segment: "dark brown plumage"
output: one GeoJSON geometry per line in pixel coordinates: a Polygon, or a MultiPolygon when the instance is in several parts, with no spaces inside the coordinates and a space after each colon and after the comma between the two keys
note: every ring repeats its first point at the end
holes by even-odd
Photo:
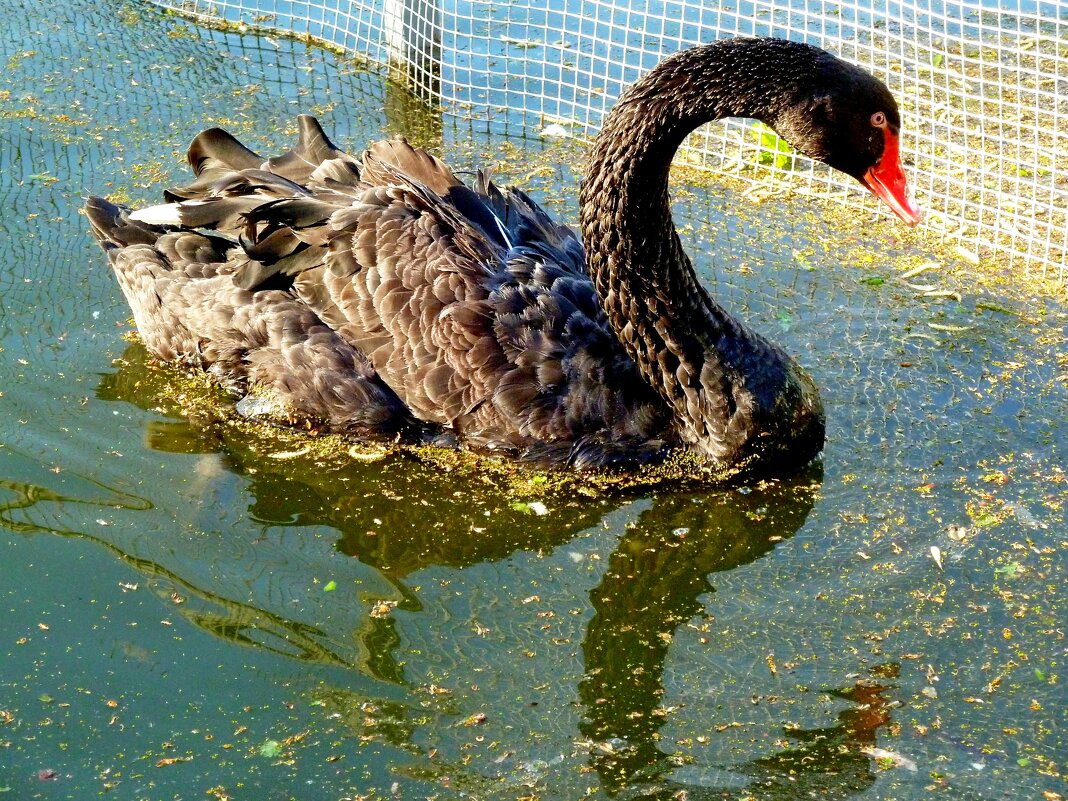
{"type": "Polygon", "coordinates": [[[755,116],[788,136],[797,149],[846,170],[889,201],[901,217],[916,221],[897,157],[898,112],[886,88],[866,73],[806,44],[751,39],[720,42],[672,56],[623,95],[594,145],[581,196],[583,245],[569,228],[556,224],[522,191],[498,188],[481,172],[469,188],[439,160],[399,138],[373,144],[359,162],[335,148],[312,117],[300,117],[300,142],[292,152],[266,161],[217,128],[202,132],[189,148],[194,183],[165,192],[166,204],[134,212],[94,197],[85,206],[94,232],[109,257],[146,346],[161,359],[194,359],[240,393],[267,390],[291,416],[358,436],[461,444],[558,467],[628,466],[661,459],[673,446],[694,449],[725,465],[766,473],[785,472],[810,461],[823,446],[823,414],[815,384],[783,351],[730,317],[700,285],[674,231],[667,196],[667,168],[682,138],[700,123],[724,116],[755,116]]]}

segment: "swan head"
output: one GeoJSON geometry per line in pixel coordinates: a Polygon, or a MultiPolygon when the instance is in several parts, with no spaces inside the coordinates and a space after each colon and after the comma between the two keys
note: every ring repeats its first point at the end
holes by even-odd
{"type": "Polygon", "coordinates": [[[902,120],[897,105],[887,86],[865,71],[824,52],[814,83],[807,87],[784,108],[773,126],[800,153],[830,166],[855,178],[888,206],[904,222],[914,225],[921,221],[921,214],[912,197],[902,165],[899,140],[902,120]]]}

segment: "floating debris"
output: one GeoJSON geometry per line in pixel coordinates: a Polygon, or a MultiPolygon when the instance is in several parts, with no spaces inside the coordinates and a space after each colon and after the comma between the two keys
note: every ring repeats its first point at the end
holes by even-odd
{"type": "Polygon", "coordinates": [[[264,394],[248,394],[235,403],[235,411],[242,417],[249,419],[279,417],[283,411],[282,406],[275,397],[264,394]]]}
{"type": "Polygon", "coordinates": [[[310,452],[310,448],[306,446],[298,450],[277,452],[268,454],[269,458],[280,460],[292,459],[306,454],[310,452]]]}
{"type": "Polygon", "coordinates": [[[374,462],[382,460],[390,453],[384,449],[377,449],[361,444],[356,444],[348,449],[347,454],[356,461],[365,462],[374,462]]]}
{"type": "Polygon", "coordinates": [[[930,554],[939,570],[944,570],[943,566],[941,550],[938,546],[930,546],[930,554]]]}
{"type": "Polygon", "coordinates": [[[561,125],[557,123],[552,123],[543,128],[539,133],[542,137],[551,138],[566,138],[570,136],[570,133],[561,125]]]}
{"type": "Polygon", "coordinates": [[[543,503],[539,501],[524,502],[520,501],[512,504],[512,508],[517,511],[529,514],[533,514],[539,516],[546,516],[549,512],[548,507],[543,503]]]}
{"type": "Polygon", "coordinates": [[[957,292],[952,290],[938,289],[933,289],[923,293],[923,297],[932,298],[937,298],[954,299],[959,303],[963,301],[962,296],[957,292]]]}
{"type": "Polygon", "coordinates": [[[369,615],[374,618],[384,618],[388,617],[393,609],[398,605],[398,601],[386,600],[379,600],[372,605],[369,615]]]}
{"type": "Polygon", "coordinates": [[[862,747],[859,751],[869,756],[892,767],[903,768],[911,772],[917,772],[918,768],[917,764],[914,760],[892,751],[877,747],[862,747]]]}
{"type": "Polygon", "coordinates": [[[959,525],[950,525],[947,529],[947,534],[950,540],[957,542],[963,541],[969,533],[968,527],[959,525]]]}
{"type": "Polygon", "coordinates": [[[535,40],[522,38],[508,37],[501,37],[500,41],[518,48],[525,49],[529,49],[542,47],[545,43],[535,40]]]}
{"type": "Polygon", "coordinates": [[[1028,528],[1041,529],[1049,528],[1048,526],[1037,519],[1023,503],[1017,502],[1006,504],[1006,508],[1011,510],[1020,524],[1028,528]]]}
{"type": "Polygon", "coordinates": [[[936,270],[941,269],[937,263],[929,261],[910,269],[902,273],[899,278],[903,280],[907,280],[929,270],[936,270]]]}

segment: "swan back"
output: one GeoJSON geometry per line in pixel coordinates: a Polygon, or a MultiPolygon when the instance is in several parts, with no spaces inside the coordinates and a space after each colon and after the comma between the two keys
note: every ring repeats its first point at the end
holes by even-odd
{"type": "MultiPolygon", "coordinates": [[[[374,143],[358,161],[337,150],[312,118],[301,118],[299,145],[281,157],[264,160],[218,128],[204,133],[189,148],[196,181],[168,192],[169,204],[137,212],[89,206],[90,216],[125,290],[132,287],[128,274],[138,272],[138,284],[198,291],[197,302],[155,304],[145,290],[126,292],[146,344],[162,358],[193,355],[217,366],[219,348],[203,348],[193,330],[213,342],[228,341],[224,373],[240,372],[234,362],[256,363],[255,381],[275,388],[291,407],[300,393],[290,364],[250,351],[285,347],[249,336],[257,321],[242,313],[243,304],[263,315],[268,304],[290,318],[295,339],[313,330],[330,332],[328,345],[361,362],[405,411],[392,428],[411,427],[412,419],[478,448],[552,464],[592,466],[653,459],[673,440],[662,405],[643,383],[610,330],[586,271],[582,246],[571,228],[554,223],[532,199],[519,190],[498,188],[481,170],[468,187],[440,160],[400,138],[374,143]],[[146,252],[124,254],[133,243],[123,228],[133,228],[145,245],[166,246],[161,258],[146,264],[146,252]],[[231,320],[225,333],[206,321],[231,320]],[[215,284],[204,283],[205,270],[213,273],[215,284]],[[180,230],[181,250],[171,239],[180,230]]],[[[333,412],[321,421],[328,429],[345,429],[349,418],[333,412]]],[[[321,405],[303,402],[301,408],[321,412],[321,405]]]]}

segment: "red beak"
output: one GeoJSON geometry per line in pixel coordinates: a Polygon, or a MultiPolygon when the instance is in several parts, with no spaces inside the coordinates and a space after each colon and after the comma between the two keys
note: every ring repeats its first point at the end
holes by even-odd
{"type": "Polygon", "coordinates": [[[861,181],[870,191],[886,203],[900,219],[910,225],[915,225],[921,221],[921,215],[911,196],[900,160],[899,144],[897,136],[888,128],[884,128],[885,145],[883,154],[879,162],[867,171],[861,181]]]}

